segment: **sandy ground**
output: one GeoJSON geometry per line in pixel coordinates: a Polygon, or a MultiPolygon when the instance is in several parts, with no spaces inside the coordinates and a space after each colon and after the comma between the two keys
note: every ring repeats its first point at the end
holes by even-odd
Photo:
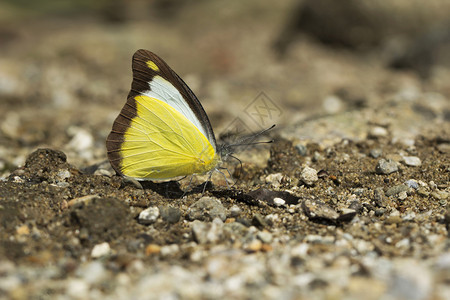
{"type": "MultiPolygon", "coordinates": [[[[442,46],[427,67],[398,70],[387,67],[394,53],[408,50],[381,38],[362,49],[325,45],[288,22],[297,5],[255,1],[223,7],[221,1],[187,1],[183,6],[139,3],[80,13],[74,11],[34,13],[4,6],[0,39],[0,297],[16,299],[84,299],[108,296],[113,299],[213,299],[221,298],[340,299],[444,299],[450,298],[449,206],[450,150],[450,68],[442,46]],[[218,138],[239,128],[249,133],[277,124],[263,140],[275,142],[242,149],[236,153],[243,166],[232,161],[225,164],[237,183],[228,185],[218,174],[202,193],[205,176],[165,183],[146,183],[143,189],[116,176],[106,160],[105,139],[126,98],[131,82],[131,55],[141,47],[161,55],[195,92],[208,114],[218,138]],[[279,41],[288,42],[281,51],[279,41]]],[[[413,46],[419,35],[399,27],[399,41],[407,37],[413,46]]],[[[433,7],[421,10],[433,16],[433,7]]],[[[406,20],[417,12],[407,10],[406,20]]],[[[384,8],[376,8],[374,12],[382,14],[384,8]]]]}

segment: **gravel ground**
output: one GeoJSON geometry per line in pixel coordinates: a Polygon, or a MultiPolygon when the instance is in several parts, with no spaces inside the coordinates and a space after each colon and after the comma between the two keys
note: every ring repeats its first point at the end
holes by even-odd
{"type": "Polygon", "coordinates": [[[325,46],[307,38],[289,42],[288,54],[281,60],[270,46],[281,33],[291,5],[260,2],[231,6],[219,16],[207,14],[221,6],[216,0],[170,11],[174,19],[153,19],[131,18],[116,24],[87,16],[70,18],[34,16],[28,25],[9,20],[0,35],[4,43],[0,63],[0,298],[14,299],[274,299],[450,299],[450,185],[450,70],[440,64],[428,65],[427,77],[413,70],[400,71],[386,68],[385,47],[363,52],[325,46]],[[196,92],[209,115],[218,137],[234,129],[238,122],[250,131],[278,123],[262,140],[274,139],[273,143],[248,147],[236,153],[243,163],[225,162],[234,179],[216,174],[203,191],[207,175],[162,183],[147,182],[140,187],[115,175],[106,158],[104,141],[125,99],[131,80],[130,57],[137,48],[147,48],[163,56],[196,92]],[[254,108],[262,103],[273,109],[271,117],[255,119],[254,108]]]}

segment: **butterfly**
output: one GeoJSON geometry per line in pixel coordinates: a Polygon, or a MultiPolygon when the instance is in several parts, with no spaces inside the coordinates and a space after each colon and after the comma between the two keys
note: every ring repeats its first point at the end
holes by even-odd
{"type": "Polygon", "coordinates": [[[125,104],[120,113],[115,120],[106,141],[107,155],[112,167],[119,175],[139,180],[163,180],[195,174],[204,174],[217,168],[221,161],[214,133],[207,115],[197,97],[181,78],[172,70],[164,60],[150,51],[141,49],[135,52],[132,61],[133,81],[125,104]]]}

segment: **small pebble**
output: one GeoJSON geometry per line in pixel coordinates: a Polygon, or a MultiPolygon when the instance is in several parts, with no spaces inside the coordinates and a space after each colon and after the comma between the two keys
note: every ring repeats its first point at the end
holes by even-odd
{"type": "Polygon", "coordinates": [[[252,225],[253,225],[260,228],[264,228],[268,227],[268,225],[265,219],[261,214],[257,213],[253,216],[252,221],[252,225]]]}
{"type": "Polygon", "coordinates": [[[234,218],[235,218],[241,215],[242,211],[242,210],[239,206],[235,205],[233,205],[230,209],[230,216],[234,218]]]}
{"type": "Polygon", "coordinates": [[[338,221],[343,222],[348,222],[350,221],[356,216],[357,212],[356,210],[348,208],[345,208],[341,210],[341,214],[340,215],[337,219],[338,221]]]}
{"type": "Polygon", "coordinates": [[[65,291],[66,295],[70,298],[77,299],[86,299],[88,298],[89,284],[83,280],[82,279],[70,278],[65,284],[65,291]]]}
{"type": "Polygon", "coordinates": [[[305,184],[309,186],[312,186],[318,179],[317,171],[314,169],[309,167],[305,167],[302,171],[300,176],[300,180],[305,184]]]}
{"type": "Polygon", "coordinates": [[[149,207],[141,212],[139,215],[138,220],[139,223],[145,225],[153,224],[158,218],[160,214],[159,211],[158,207],[149,207]]]}
{"type": "Polygon", "coordinates": [[[406,191],[401,191],[398,195],[398,199],[401,200],[405,200],[407,197],[408,196],[406,191]]]}
{"type": "Polygon", "coordinates": [[[92,159],[93,154],[92,149],[94,145],[94,138],[90,132],[83,128],[73,126],[68,129],[68,134],[73,138],[68,143],[67,147],[74,150],[82,157],[88,159],[92,159]]]}
{"type": "Polygon", "coordinates": [[[199,244],[215,243],[219,241],[223,238],[224,227],[222,223],[218,223],[222,221],[220,219],[216,218],[219,222],[215,221],[206,223],[195,219],[192,223],[192,232],[194,240],[199,244]]]}
{"type": "Polygon", "coordinates": [[[166,245],[161,247],[160,250],[160,254],[164,257],[173,255],[179,252],[180,250],[179,245],[177,244],[169,244],[171,245],[166,245]]]}
{"type": "Polygon", "coordinates": [[[386,191],[386,197],[395,196],[401,193],[402,192],[406,192],[410,189],[409,188],[408,186],[403,184],[399,184],[399,185],[394,186],[390,188],[386,191]]]}
{"type": "Polygon", "coordinates": [[[302,156],[306,156],[307,152],[307,147],[305,145],[301,144],[297,144],[295,147],[299,155],[300,154],[302,156]]]}
{"type": "Polygon", "coordinates": [[[66,179],[71,177],[71,174],[69,170],[61,170],[57,173],[56,178],[56,180],[59,181],[64,181],[66,179]]]}
{"type": "Polygon", "coordinates": [[[406,165],[409,166],[419,166],[421,165],[421,161],[419,157],[415,156],[403,156],[402,162],[406,165]]]}
{"type": "Polygon", "coordinates": [[[83,203],[87,204],[94,200],[99,199],[100,199],[100,196],[96,194],[92,194],[94,195],[88,195],[81,197],[72,199],[67,203],[69,208],[77,204],[79,204],[83,203]]]}
{"type": "Polygon", "coordinates": [[[168,223],[170,224],[174,224],[178,222],[180,220],[181,216],[181,212],[178,208],[171,206],[161,206],[157,208],[159,208],[159,212],[161,217],[163,221],[168,223]]]}
{"type": "Polygon", "coordinates": [[[211,197],[203,197],[189,207],[187,215],[187,219],[193,221],[191,220],[210,221],[215,218],[219,218],[223,221],[225,221],[227,216],[227,212],[225,208],[219,200],[215,198],[211,197]]]}
{"type": "Polygon", "coordinates": [[[314,199],[308,199],[303,202],[302,207],[306,215],[311,219],[325,219],[329,220],[334,221],[339,217],[339,214],[332,208],[328,205],[326,204],[322,201],[314,199]]]}
{"type": "Polygon", "coordinates": [[[432,197],[438,200],[444,200],[448,198],[450,193],[449,193],[445,191],[435,190],[437,191],[433,191],[431,194],[432,197]]]}
{"type": "Polygon", "coordinates": [[[269,174],[265,179],[265,182],[270,184],[275,188],[280,186],[283,178],[283,174],[281,173],[277,173],[273,174],[269,174]]]}
{"type": "Polygon", "coordinates": [[[321,161],[325,160],[324,156],[317,151],[316,150],[313,154],[312,161],[315,162],[321,161]]]}
{"type": "Polygon", "coordinates": [[[419,185],[417,181],[413,179],[409,179],[411,180],[407,180],[405,183],[405,185],[409,187],[414,189],[418,189],[419,187],[419,185]]]}
{"type": "Polygon", "coordinates": [[[160,253],[161,249],[161,247],[159,245],[155,244],[150,244],[146,246],[145,250],[145,254],[148,256],[155,254],[156,254],[160,253]]]}
{"type": "Polygon", "coordinates": [[[261,241],[258,239],[253,239],[252,241],[245,245],[244,246],[244,250],[245,250],[249,252],[257,252],[261,250],[263,245],[261,241]]]}
{"type": "Polygon", "coordinates": [[[375,126],[371,128],[368,134],[369,137],[371,138],[386,137],[388,134],[388,132],[386,128],[379,126],[375,126]]]}
{"type": "Polygon", "coordinates": [[[377,164],[376,168],[375,169],[376,173],[379,174],[387,175],[398,171],[398,167],[396,162],[390,159],[380,159],[377,164]]]}
{"type": "Polygon", "coordinates": [[[430,192],[425,188],[424,187],[420,187],[417,191],[418,195],[419,195],[423,197],[428,197],[430,194],[430,192]]]}
{"type": "Polygon", "coordinates": [[[90,262],[86,264],[83,264],[77,269],[76,274],[79,278],[80,277],[90,284],[94,284],[100,282],[106,278],[108,273],[103,263],[97,260],[90,262]]]}
{"type": "Polygon", "coordinates": [[[343,106],[343,102],[338,96],[334,95],[328,95],[323,101],[322,106],[325,111],[329,114],[333,114],[337,113],[342,110],[343,106]]]}
{"type": "Polygon", "coordinates": [[[285,205],[286,201],[284,199],[277,197],[276,196],[273,200],[275,206],[277,207],[285,205]]]}
{"type": "Polygon", "coordinates": [[[109,245],[109,243],[105,242],[104,243],[98,244],[94,246],[91,252],[91,257],[93,258],[97,258],[109,255],[111,253],[111,249],[109,245]]]}
{"type": "Polygon", "coordinates": [[[374,158],[377,158],[381,156],[382,154],[382,150],[378,148],[376,148],[371,150],[370,149],[369,155],[374,158]]]}
{"type": "Polygon", "coordinates": [[[267,244],[272,242],[273,238],[272,234],[270,232],[263,230],[264,231],[259,231],[256,236],[257,236],[258,239],[262,241],[262,242],[267,244]]]}

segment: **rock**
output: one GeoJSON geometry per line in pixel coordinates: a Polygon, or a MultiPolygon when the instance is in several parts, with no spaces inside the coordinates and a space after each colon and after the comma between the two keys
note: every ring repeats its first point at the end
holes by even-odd
{"type": "Polygon", "coordinates": [[[280,186],[282,182],[283,178],[283,174],[281,173],[276,173],[274,174],[270,174],[265,178],[265,182],[271,184],[272,186],[272,187],[276,188],[280,186]]]}
{"type": "Polygon", "coordinates": [[[314,169],[306,166],[302,171],[300,175],[300,179],[304,184],[308,186],[312,186],[318,179],[317,171],[314,169]]]}
{"type": "Polygon", "coordinates": [[[388,189],[385,194],[388,197],[397,195],[402,192],[406,192],[409,191],[409,187],[406,185],[402,184],[400,185],[394,186],[388,189]]]}
{"type": "Polygon", "coordinates": [[[298,201],[299,197],[293,195],[288,192],[284,191],[275,191],[263,188],[259,188],[259,189],[252,191],[247,194],[249,196],[253,199],[270,205],[275,206],[274,199],[276,198],[280,198],[284,200],[286,205],[297,204],[298,204],[298,201]]]}
{"type": "Polygon", "coordinates": [[[109,245],[109,243],[105,242],[104,243],[98,244],[94,246],[91,252],[91,257],[94,258],[98,258],[109,255],[111,253],[111,249],[109,245]]]}
{"type": "Polygon", "coordinates": [[[257,213],[253,216],[252,222],[252,226],[253,225],[259,228],[267,228],[268,226],[268,225],[265,219],[261,214],[257,213]]]}
{"type": "Polygon", "coordinates": [[[405,185],[409,187],[417,190],[419,187],[419,185],[417,181],[413,179],[409,179],[411,180],[407,180],[405,183],[405,185]]]}
{"type": "Polygon", "coordinates": [[[194,240],[199,244],[215,243],[221,240],[223,236],[223,224],[220,219],[217,218],[218,222],[216,221],[208,223],[203,222],[196,220],[192,222],[192,232],[194,240]]]}
{"type": "Polygon", "coordinates": [[[374,148],[376,149],[371,149],[369,153],[370,156],[374,158],[377,158],[381,156],[382,154],[382,149],[378,148],[374,148]]]}
{"type": "Polygon", "coordinates": [[[314,151],[312,159],[313,162],[316,162],[325,160],[324,156],[317,151],[314,151]]]}
{"type": "Polygon", "coordinates": [[[76,273],[77,276],[83,279],[88,283],[93,284],[98,283],[105,279],[106,278],[108,273],[104,266],[100,261],[96,260],[97,261],[92,261],[86,264],[81,265],[77,270],[76,273]]]}
{"type": "Polygon", "coordinates": [[[161,246],[160,246],[156,244],[150,244],[146,246],[145,250],[145,254],[148,256],[155,254],[159,254],[161,250],[161,246]]]}
{"type": "Polygon", "coordinates": [[[349,222],[356,216],[357,212],[356,210],[348,208],[345,208],[341,210],[341,213],[337,219],[337,221],[342,222],[349,222]]]}
{"type": "Polygon", "coordinates": [[[253,239],[248,243],[247,243],[243,246],[244,250],[251,253],[253,252],[257,252],[261,250],[263,245],[261,241],[258,239],[253,239]]]}
{"type": "Polygon", "coordinates": [[[159,206],[159,212],[162,220],[170,224],[174,224],[178,222],[180,220],[181,216],[181,212],[178,208],[171,206],[159,206]]]}
{"type": "Polygon", "coordinates": [[[69,135],[72,137],[67,146],[68,148],[72,149],[78,153],[82,157],[86,159],[92,159],[93,155],[92,149],[94,145],[94,139],[91,133],[86,130],[86,129],[74,126],[72,126],[67,130],[69,135]]]}
{"type": "Polygon", "coordinates": [[[396,162],[390,159],[380,159],[377,164],[375,171],[378,174],[387,175],[398,171],[398,167],[396,162]]]}
{"type": "Polygon", "coordinates": [[[71,177],[71,174],[69,170],[67,169],[63,170],[60,170],[56,175],[56,181],[59,182],[65,181],[67,179],[71,177]]]}
{"type": "Polygon", "coordinates": [[[405,200],[407,197],[408,196],[406,191],[401,191],[398,195],[398,199],[401,200],[405,200]]]}
{"type": "Polygon", "coordinates": [[[450,143],[442,143],[437,145],[437,148],[440,153],[450,153],[450,143]]]}
{"type": "Polygon", "coordinates": [[[383,188],[379,187],[374,190],[374,196],[373,200],[374,200],[376,205],[379,207],[386,207],[387,205],[387,203],[385,195],[383,188]]]}
{"type": "Polygon", "coordinates": [[[241,215],[242,211],[242,210],[239,206],[235,205],[233,205],[230,209],[230,216],[234,218],[235,218],[241,215]]]}
{"type": "Polygon", "coordinates": [[[164,257],[171,256],[179,252],[180,250],[180,248],[178,244],[169,244],[171,245],[166,245],[161,247],[160,250],[160,254],[164,257]]]}
{"type": "Polygon", "coordinates": [[[284,199],[277,197],[276,196],[273,200],[275,206],[277,207],[285,205],[286,201],[284,199]]]}
{"type": "Polygon", "coordinates": [[[146,225],[153,224],[158,218],[160,214],[158,207],[149,207],[141,212],[138,217],[138,222],[141,224],[146,225]]]}
{"type": "Polygon", "coordinates": [[[237,236],[241,237],[246,235],[248,231],[248,228],[244,225],[238,222],[233,222],[231,223],[225,223],[223,227],[224,231],[228,233],[231,236],[237,236]]]}
{"type": "Polygon", "coordinates": [[[226,210],[222,204],[218,199],[210,197],[203,197],[189,207],[187,215],[187,219],[193,221],[191,220],[210,221],[214,219],[214,218],[218,218],[225,222],[227,215],[226,210]]]}
{"type": "Polygon", "coordinates": [[[418,191],[417,189],[417,194],[423,197],[427,197],[431,194],[430,193],[425,187],[419,187],[418,191]]]}
{"type": "Polygon", "coordinates": [[[87,195],[82,197],[71,199],[71,200],[67,202],[67,206],[70,207],[77,205],[85,204],[89,204],[92,201],[96,199],[100,199],[101,198],[99,195],[95,194],[93,195],[87,195]]]}
{"type": "Polygon", "coordinates": [[[343,106],[343,102],[342,101],[338,96],[334,95],[328,95],[323,101],[322,106],[325,111],[329,114],[333,114],[337,113],[342,110],[343,106]]]}
{"type": "Polygon", "coordinates": [[[386,128],[379,126],[374,126],[369,130],[368,137],[371,138],[375,138],[386,137],[388,134],[388,132],[386,128]]]}
{"type": "Polygon", "coordinates": [[[405,165],[410,166],[419,166],[421,165],[421,161],[419,157],[415,156],[403,156],[402,159],[402,161],[405,165]]]}
{"type": "Polygon", "coordinates": [[[299,155],[300,154],[302,156],[306,156],[307,152],[307,147],[305,145],[301,144],[297,144],[295,147],[299,155]]]}
{"type": "Polygon", "coordinates": [[[89,298],[88,296],[89,288],[89,284],[83,280],[82,279],[70,278],[65,284],[65,294],[69,297],[75,299],[85,299],[89,298]]]}
{"type": "Polygon", "coordinates": [[[322,219],[330,221],[335,221],[338,219],[339,215],[335,210],[322,201],[314,199],[310,199],[303,201],[302,206],[302,207],[305,213],[308,217],[309,218],[313,220],[319,219],[320,220],[322,219]]]}
{"type": "Polygon", "coordinates": [[[256,236],[260,240],[264,243],[268,243],[267,244],[272,242],[273,238],[272,234],[270,232],[263,230],[264,231],[259,231],[256,236]]]}
{"type": "Polygon", "coordinates": [[[399,299],[422,300],[429,299],[433,289],[433,280],[429,269],[416,260],[410,259],[406,259],[404,260],[400,260],[395,263],[393,272],[389,281],[389,287],[387,291],[387,295],[389,299],[399,299]]]}
{"type": "Polygon", "coordinates": [[[432,197],[438,200],[444,200],[448,198],[450,193],[446,192],[447,191],[435,190],[437,191],[433,191],[431,194],[432,197]]]}

